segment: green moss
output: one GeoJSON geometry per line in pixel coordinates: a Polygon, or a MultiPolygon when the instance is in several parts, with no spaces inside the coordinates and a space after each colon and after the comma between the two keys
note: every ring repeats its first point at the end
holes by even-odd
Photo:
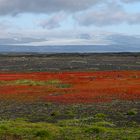
{"type": "Polygon", "coordinates": [[[50,80],[46,81],[46,84],[52,85],[56,85],[61,83],[61,81],[57,79],[52,79],[54,80],[50,80]]]}
{"type": "Polygon", "coordinates": [[[45,138],[52,139],[55,134],[57,135],[57,134],[59,130],[56,126],[51,124],[45,123],[28,123],[30,122],[15,120],[17,121],[2,121],[0,124],[0,138],[4,136],[5,135],[11,136],[12,137],[16,135],[20,136],[21,137],[23,138],[21,139],[34,139],[38,138],[42,139],[45,138]]]}
{"type": "Polygon", "coordinates": [[[127,115],[132,116],[137,115],[137,113],[138,113],[136,109],[132,109],[128,111],[127,114],[127,115]]]}
{"type": "Polygon", "coordinates": [[[103,121],[101,122],[97,122],[93,124],[95,125],[105,127],[115,127],[116,125],[111,122],[103,121]]]}
{"type": "MultiPolygon", "coordinates": [[[[10,140],[11,139],[30,140],[77,140],[87,140],[91,139],[96,140],[104,140],[102,139],[109,140],[117,139],[120,140],[136,140],[140,138],[140,126],[136,127],[131,127],[119,128],[115,126],[111,127],[105,126],[107,125],[105,124],[109,124],[109,126],[112,124],[108,122],[100,122],[91,125],[79,126],[71,126],[66,123],[60,126],[58,123],[51,124],[49,123],[35,123],[27,122],[23,120],[14,120],[16,121],[11,120],[8,121],[1,121],[0,124],[0,139],[2,139],[6,138],[10,140]]],[[[75,120],[70,120],[73,121],[75,120]]]]}
{"type": "Polygon", "coordinates": [[[107,130],[103,127],[95,126],[94,127],[88,128],[84,131],[89,134],[94,134],[105,133],[106,131],[107,130]]]}
{"type": "Polygon", "coordinates": [[[61,115],[62,114],[58,111],[55,111],[51,112],[50,116],[53,117],[57,117],[61,115]]]}
{"type": "Polygon", "coordinates": [[[34,133],[35,137],[45,138],[46,137],[50,137],[50,133],[46,130],[38,130],[34,133]]]}
{"type": "Polygon", "coordinates": [[[107,115],[102,113],[99,113],[95,115],[95,119],[103,120],[106,119],[107,115]]]}
{"type": "Polygon", "coordinates": [[[56,87],[57,88],[69,88],[72,86],[69,84],[63,83],[59,80],[58,79],[54,79],[46,81],[31,80],[27,79],[20,79],[22,80],[8,81],[0,81],[0,86],[12,85],[10,86],[15,85],[21,85],[36,86],[47,86],[51,85],[56,87]]]}
{"type": "Polygon", "coordinates": [[[59,84],[55,87],[60,88],[70,88],[72,86],[70,84],[66,84],[60,83],[62,84],[59,84]]]}

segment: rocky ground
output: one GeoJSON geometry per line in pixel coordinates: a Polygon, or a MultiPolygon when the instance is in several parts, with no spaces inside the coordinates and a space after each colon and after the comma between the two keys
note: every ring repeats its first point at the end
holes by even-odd
{"type": "Polygon", "coordinates": [[[82,71],[111,70],[140,70],[140,53],[117,53],[119,54],[111,53],[106,53],[102,54],[1,54],[0,57],[0,70],[1,72],[12,71],[16,71],[14,72],[21,71],[26,71],[24,72],[31,71],[78,71],[82,71]]]}

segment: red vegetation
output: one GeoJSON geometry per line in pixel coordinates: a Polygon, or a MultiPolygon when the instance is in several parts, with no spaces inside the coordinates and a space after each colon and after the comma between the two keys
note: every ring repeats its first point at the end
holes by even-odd
{"type": "Polygon", "coordinates": [[[140,71],[106,71],[102,72],[72,72],[50,73],[45,73],[47,72],[37,73],[2,73],[0,75],[0,81],[4,81],[8,82],[9,81],[22,80],[26,79],[27,80],[41,81],[56,80],[56,79],[61,81],[60,85],[61,84],[68,84],[71,86],[69,87],[64,87],[66,86],[60,87],[62,86],[58,87],[51,85],[38,85],[34,86],[28,85],[0,85],[0,100],[3,99],[7,100],[10,99],[18,101],[28,101],[45,100],[50,102],[65,103],[83,103],[106,102],[110,102],[113,100],[140,100],[140,71]]]}

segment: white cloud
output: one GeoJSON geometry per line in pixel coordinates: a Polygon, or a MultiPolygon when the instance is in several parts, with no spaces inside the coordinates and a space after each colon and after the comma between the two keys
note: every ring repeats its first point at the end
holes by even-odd
{"type": "Polygon", "coordinates": [[[128,13],[125,11],[124,10],[122,6],[118,4],[114,3],[107,3],[109,4],[105,5],[102,7],[98,9],[92,9],[85,12],[83,13],[82,11],[80,14],[76,14],[76,16],[74,17],[78,22],[80,25],[87,26],[93,25],[98,26],[106,26],[110,25],[126,23],[129,24],[140,24],[140,13],[128,13]]]}
{"type": "MultiPolygon", "coordinates": [[[[36,25],[32,25],[35,27],[30,27],[32,26],[31,22],[26,21],[26,27],[22,21],[25,21],[26,17],[22,18],[18,18],[18,16],[10,17],[9,20],[14,23],[11,23],[5,20],[0,21],[0,44],[20,44],[47,45],[51,44],[60,45],[86,44],[108,44],[115,43],[124,44],[127,40],[128,44],[134,44],[134,40],[138,44],[140,44],[139,38],[133,36],[129,36],[117,34],[106,34],[108,33],[98,34],[95,30],[93,32],[94,26],[103,27],[107,26],[116,25],[124,23],[131,25],[132,24],[140,24],[140,13],[133,13],[127,9],[128,11],[124,7],[127,3],[131,4],[135,2],[139,2],[140,0],[0,0],[0,16],[7,17],[6,19],[11,15],[26,13],[25,16],[29,13],[33,13],[33,16],[39,16],[33,19],[39,20],[32,23],[38,23],[41,28],[36,25]],[[69,22],[67,27],[64,27],[67,21],[69,22]],[[43,16],[38,15],[43,12],[43,16]],[[76,29],[78,25],[78,32],[76,29]],[[62,28],[58,28],[62,25],[62,28]],[[74,19],[69,19],[72,17],[74,19]],[[27,24],[31,24],[28,26],[27,24]],[[65,24],[61,23],[64,22],[65,24]],[[131,40],[131,42],[128,41],[131,40]]],[[[27,20],[33,20],[31,17],[31,19],[27,16],[27,20]]]]}
{"type": "Polygon", "coordinates": [[[41,21],[40,25],[44,28],[51,29],[57,28],[60,27],[61,22],[64,20],[65,20],[66,16],[67,15],[63,12],[60,12],[56,14],[51,17],[51,18],[41,21]]]}
{"type": "Polygon", "coordinates": [[[3,33],[5,34],[4,36],[0,36],[0,44],[8,44],[27,45],[33,45],[37,46],[44,45],[106,45],[113,44],[126,46],[124,45],[140,45],[140,36],[130,35],[115,33],[99,32],[95,30],[87,31],[77,30],[79,31],[69,30],[58,31],[52,30],[42,32],[42,30],[38,31],[33,31],[35,30],[29,31],[27,30],[23,32],[16,32],[11,33],[7,32],[3,33]]]}

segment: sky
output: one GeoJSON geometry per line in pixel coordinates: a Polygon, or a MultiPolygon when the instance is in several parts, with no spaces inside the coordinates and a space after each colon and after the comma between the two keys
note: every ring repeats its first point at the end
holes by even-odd
{"type": "Polygon", "coordinates": [[[37,45],[35,46],[44,45],[108,45],[112,44],[127,45],[140,45],[140,0],[0,0],[0,44],[11,45],[37,45]]]}

